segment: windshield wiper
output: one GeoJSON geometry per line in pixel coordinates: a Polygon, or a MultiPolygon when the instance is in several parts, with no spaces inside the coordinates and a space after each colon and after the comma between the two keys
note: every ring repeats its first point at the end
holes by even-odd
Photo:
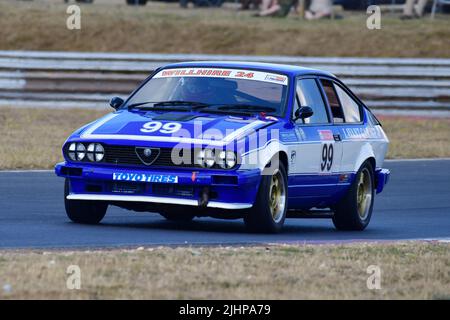
{"type": "Polygon", "coordinates": [[[237,110],[242,111],[261,112],[277,112],[277,109],[272,107],[260,106],[255,105],[237,104],[231,104],[229,105],[224,105],[217,108],[220,110],[237,110]]]}
{"type": "Polygon", "coordinates": [[[184,105],[198,107],[205,107],[210,106],[210,104],[199,102],[193,101],[176,100],[172,101],[166,101],[158,102],[154,104],[155,107],[166,106],[177,106],[184,105]]]}
{"type": "MultiPolygon", "coordinates": [[[[136,103],[132,104],[127,107],[130,111],[130,109],[149,104],[152,104],[152,106],[148,106],[138,109],[149,109],[149,110],[153,109],[157,109],[161,110],[162,107],[179,106],[187,106],[191,108],[187,108],[189,110],[191,110],[195,108],[201,108],[209,106],[208,104],[200,102],[188,101],[179,100],[175,100],[173,101],[167,101],[155,102],[149,101],[136,103]]],[[[185,110],[187,109],[186,108],[180,109],[182,108],[175,108],[178,110],[185,110]]]]}

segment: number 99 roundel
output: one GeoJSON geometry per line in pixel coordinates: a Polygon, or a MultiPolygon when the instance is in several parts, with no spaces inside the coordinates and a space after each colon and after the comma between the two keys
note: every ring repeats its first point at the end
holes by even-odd
{"type": "Polygon", "coordinates": [[[182,124],[173,122],[165,123],[164,125],[160,122],[156,121],[152,121],[144,124],[140,131],[144,133],[150,133],[158,131],[165,134],[171,134],[176,132],[180,130],[181,129],[181,125],[182,124]]]}

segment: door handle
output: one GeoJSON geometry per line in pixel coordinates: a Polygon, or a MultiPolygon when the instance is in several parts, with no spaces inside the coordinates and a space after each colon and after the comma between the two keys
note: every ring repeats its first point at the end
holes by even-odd
{"type": "Polygon", "coordinates": [[[340,134],[333,134],[334,140],[337,141],[341,141],[341,138],[340,134]]]}

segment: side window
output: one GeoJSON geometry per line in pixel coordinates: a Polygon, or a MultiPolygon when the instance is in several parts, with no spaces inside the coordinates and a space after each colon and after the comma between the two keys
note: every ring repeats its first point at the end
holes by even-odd
{"type": "Polygon", "coordinates": [[[355,102],[353,98],[348,95],[339,85],[335,85],[336,91],[337,93],[343,109],[345,117],[345,121],[350,123],[355,122],[359,122],[361,121],[361,117],[360,108],[357,102],[355,102]]]}
{"type": "Polygon", "coordinates": [[[344,121],[344,115],[342,109],[340,105],[339,100],[332,82],[328,80],[321,80],[322,85],[328,100],[331,109],[334,122],[339,123],[345,122],[344,121]]]}
{"type": "Polygon", "coordinates": [[[325,104],[316,81],[315,79],[301,79],[297,81],[296,93],[301,106],[307,106],[312,108],[314,113],[311,117],[304,120],[304,123],[311,124],[319,124],[328,123],[329,121],[325,104]]]}
{"type": "Polygon", "coordinates": [[[380,122],[374,114],[366,107],[367,108],[364,108],[368,117],[374,126],[375,125],[380,125],[381,127],[381,123],[380,122]]]}
{"type": "MultiPolygon", "coordinates": [[[[292,117],[294,120],[295,116],[295,111],[299,108],[298,97],[297,95],[294,99],[294,103],[292,113],[292,117]]],[[[299,120],[296,121],[301,122],[300,118],[299,120]]]]}

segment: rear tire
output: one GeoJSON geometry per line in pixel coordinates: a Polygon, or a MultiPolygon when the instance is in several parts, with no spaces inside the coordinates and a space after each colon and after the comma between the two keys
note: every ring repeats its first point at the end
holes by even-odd
{"type": "Polygon", "coordinates": [[[366,161],[358,171],[355,179],[347,193],[335,207],[333,208],[334,214],[332,219],[335,227],[339,230],[344,230],[361,231],[365,229],[371,220],[375,192],[374,191],[374,172],[370,162],[366,161]]]}
{"type": "Polygon", "coordinates": [[[102,220],[106,213],[108,205],[107,203],[99,201],[68,200],[66,196],[70,194],[70,183],[68,179],[65,179],[64,198],[65,207],[66,213],[69,219],[76,223],[87,224],[98,224],[102,220]]]}
{"type": "Polygon", "coordinates": [[[283,163],[279,163],[278,166],[274,165],[271,174],[265,175],[262,176],[258,192],[255,203],[252,208],[248,209],[244,216],[244,221],[248,229],[253,232],[268,233],[277,233],[281,231],[286,217],[288,193],[287,173],[283,163]]]}

